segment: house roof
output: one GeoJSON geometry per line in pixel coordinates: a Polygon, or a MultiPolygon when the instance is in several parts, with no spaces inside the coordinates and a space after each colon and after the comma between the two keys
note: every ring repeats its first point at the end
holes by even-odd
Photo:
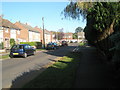
{"type": "Polygon", "coordinates": [[[40,32],[42,33],[42,28],[37,26],[33,28],[40,32]]]}
{"type": "Polygon", "coordinates": [[[64,33],[65,37],[67,35],[68,36],[69,35],[73,35],[73,33],[64,33]]]}
{"type": "Polygon", "coordinates": [[[10,20],[4,19],[0,17],[0,26],[3,27],[14,29],[21,29],[19,28],[14,24],[9,21],[10,20]]]}
{"type": "Polygon", "coordinates": [[[84,32],[78,32],[79,37],[80,36],[84,35],[84,32]]]}
{"type": "Polygon", "coordinates": [[[31,26],[26,23],[27,24],[24,24],[20,22],[17,22],[20,24],[25,28],[31,31],[38,32],[36,33],[40,33],[40,32],[31,26]]]}
{"type": "Polygon", "coordinates": [[[45,29],[45,34],[51,34],[50,31],[49,31],[45,29]]]}

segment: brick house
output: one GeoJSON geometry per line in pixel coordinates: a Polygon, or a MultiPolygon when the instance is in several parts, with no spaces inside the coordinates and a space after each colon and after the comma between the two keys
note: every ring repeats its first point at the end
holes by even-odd
{"type": "Polygon", "coordinates": [[[84,32],[78,32],[78,42],[81,42],[85,39],[84,32]]]}
{"type": "Polygon", "coordinates": [[[35,29],[40,32],[40,42],[44,43],[43,42],[43,31],[41,27],[40,29],[37,25],[35,28],[35,29]]]}
{"type": "Polygon", "coordinates": [[[15,40],[16,43],[20,43],[17,41],[17,36],[19,36],[20,32],[20,28],[15,25],[8,20],[6,19],[2,19],[4,18],[0,17],[0,43],[2,43],[3,41],[4,47],[5,48],[10,48],[10,40],[11,38],[15,40]]]}
{"type": "MultiPolygon", "coordinates": [[[[54,37],[53,39],[54,35],[53,32],[49,31],[45,29],[44,31],[45,43],[46,44],[50,42],[55,42],[54,37]]],[[[35,29],[40,32],[40,40],[43,44],[43,29],[36,26],[35,29]]]]}
{"type": "Polygon", "coordinates": [[[73,33],[64,33],[63,40],[65,40],[69,42],[73,39],[73,33]]]}
{"type": "Polygon", "coordinates": [[[20,22],[16,22],[15,25],[19,27],[21,29],[20,34],[20,42],[40,42],[40,32],[26,23],[27,24],[24,24],[20,22]]]}
{"type": "Polygon", "coordinates": [[[45,44],[50,43],[48,42],[52,42],[51,36],[51,32],[45,29],[44,34],[45,40],[45,44]]]}
{"type": "Polygon", "coordinates": [[[56,36],[56,32],[51,31],[50,34],[51,32],[51,42],[56,42],[57,41],[56,36]]]}
{"type": "MultiPolygon", "coordinates": [[[[55,35],[52,31],[49,31],[45,29],[44,33],[45,35],[45,42],[46,44],[50,42],[56,42],[56,41],[55,37],[54,39],[55,35]]],[[[34,28],[40,32],[40,39],[43,44],[43,32],[42,28],[38,28],[37,26],[34,28]]]]}

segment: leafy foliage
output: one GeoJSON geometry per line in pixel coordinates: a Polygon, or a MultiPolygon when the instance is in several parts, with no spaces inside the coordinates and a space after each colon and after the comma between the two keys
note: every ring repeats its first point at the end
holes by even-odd
{"type": "Polygon", "coordinates": [[[10,45],[11,47],[16,44],[14,39],[10,39],[10,45]]]}
{"type": "Polygon", "coordinates": [[[2,41],[0,44],[0,49],[4,49],[4,43],[2,41]]]}
{"type": "Polygon", "coordinates": [[[80,17],[80,12],[78,6],[77,8],[77,3],[75,2],[70,2],[70,4],[66,6],[66,7],[62,13],[63,13],[65,17],[73,17],[71,18],[76,19],[80,17]]]}
{"type": "Polygon", "coordinates": [[[108,58],[109,62],[110,61],[112,57],[112,61],[118,63],[119,63],[118,66],[119,68],[120,62],[120,29],[120,2],[87,2],[80,2],[79,0],[76,2],[70,2],[70,4],[64,9],[64,13],[65,17],[70,17],[74,19],[79,19],[80,16],[83,16],[85,20],[86,18],[87,23],[85,29],[84,27],[85,36],[89,43],[90,44],[91,44],[102,50],[108,58]]]}
{"type": "Polygon", "coordinates": [[[78,37],[77,33],[73,33],[73,39],[77,39],[78,37]]]}
{"type": "Polygon", "coordinates": [[[37,50],[38,49],[42,47],[42,43],[40,42],[20,42],[20,44],[28,44],[32,46],[36,46],[37,50]]]}
{"type": "Polygon", "coordinates": [[[82,27],[78,27],[75,29],[75,33],[82,32],[83,30],[83,28],[82,27]]]}
{"type": "Polygon", "coordinates": [[[78,37],[78,32],[82,32],[83,30],[83,28],[82,27],[78,27],[75,29],[75,33],[73,33],[73,39],[77,39],[78,37]]]}

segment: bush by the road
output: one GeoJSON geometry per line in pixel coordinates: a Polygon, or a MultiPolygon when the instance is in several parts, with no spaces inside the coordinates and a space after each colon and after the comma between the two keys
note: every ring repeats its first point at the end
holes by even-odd
{"type": "Polygon", "coordinates": [[[0,49],[4,49],[4,45],[2,41],[0,44],[0,49]]]}
{"type": "Polygon", "coordinates": [[[42,48],[42,43],[40,42],[20,42],[20,44],[28,44],[32,46],[34,46],[38,49],[42,48]]]}

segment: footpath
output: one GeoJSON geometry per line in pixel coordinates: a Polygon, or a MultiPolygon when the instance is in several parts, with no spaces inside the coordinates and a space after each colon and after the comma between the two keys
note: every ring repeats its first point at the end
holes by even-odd
{"type": "Polygon", "coordinates": [[[96,48],[92,47],[88,47],[90,46],[86,47],[80,47],[80,49],[79,49],[82,54],[82,56],[80,60],[80,64],[78,69],[76,79],[74,88],[114,88],[111,77],[109,72],[109,68],[107,64],[103,63],[101,63],[101,57],[100,59],[99,54],[96,48]]]}

